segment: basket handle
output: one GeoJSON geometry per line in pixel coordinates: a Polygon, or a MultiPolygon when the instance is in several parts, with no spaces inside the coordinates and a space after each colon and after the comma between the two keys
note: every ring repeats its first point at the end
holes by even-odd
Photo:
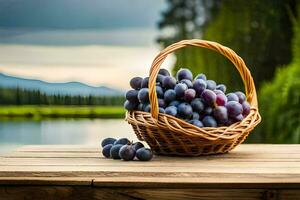
{"type": "Polygon", "coordinates": [[[237,55],[233,50],[218,43],[209,41],[196,39],[190,40],[183,40],[173,44],[167,47],[158,54],[155,58],[150,69],[149,84],[149,97],[151,108],[151,114],[153,118],[158,119],[158,115],[159,111],[158,102],[156,92],[156,78],[158,74],[161,65],[169,54],[179,49],[183,48],[187,46],[193,46],[206,48],[217,52],[223,55],[232,62],[240,74],[243,81],[245,87],[246,97],[248,101],[252,107],[258,108],[257,97],[255,86],[252,76],[245,63],[242,58],[237,55]]]}

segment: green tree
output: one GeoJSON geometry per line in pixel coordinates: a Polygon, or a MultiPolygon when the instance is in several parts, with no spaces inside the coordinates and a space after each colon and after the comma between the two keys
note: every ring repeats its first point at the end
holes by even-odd
{"type": "MultiPolygon", "coordinates": [[[[260,111],[263,119],[259,129],[254,133],[259,133],[263,142],[274,143],[300,143],[300,68],[300,16],[298,16],[298,20],[294,20],[294,27],[293,52],[293,59],[290,65],[286,67],[277,70],[274,80],[263,85],[259,93],[260,111]]],[[[298,10],[300,14],[300,5],[298,5],[298,10]]]]}

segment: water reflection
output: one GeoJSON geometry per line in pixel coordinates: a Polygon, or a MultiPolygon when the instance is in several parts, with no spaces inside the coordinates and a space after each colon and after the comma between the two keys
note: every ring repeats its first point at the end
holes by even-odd
{"type": "Polygon", "coordinates": [[[101,139],[109,136],[118,138],[121,137],[127,137],[132,140],[137,140],[130,126],[123,119],[101,120],[103,119],[93,120],[83,119],[85,120],[56,120],[34,121],[0,121],[0,154],[4,154],[13,150],[23,145],[36,144],[76,144],[97,145],[101,139]]]}

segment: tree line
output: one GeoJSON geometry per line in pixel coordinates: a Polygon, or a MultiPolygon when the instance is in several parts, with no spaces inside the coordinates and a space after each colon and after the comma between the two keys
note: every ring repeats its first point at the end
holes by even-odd
{"type": "Polygon", "coordinates": [[[82,96],[78,95],[74,96],[71,95],[49,94],[44,93],[38,90],[31,90],[19,88],[0,88],[0,105],[123,105],[124,101],[124,96],[95,96],[91,95],[87,96],[82,96]]]}

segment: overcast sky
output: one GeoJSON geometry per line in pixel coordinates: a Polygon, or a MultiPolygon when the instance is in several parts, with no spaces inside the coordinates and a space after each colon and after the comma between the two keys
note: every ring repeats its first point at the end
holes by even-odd
{"type": "Polygon", "coordinates": [[[134,45],[143,46],[155,43],[155,39],[157,35],[156,25],[160,18],[161,11],[165,9],[166,5],[164,0],[102,0],[0,0],[0,44],[26,44],[49,45],[93,45],[100,44],[107,45],[130,46],[134,45]]]}
{"type": "Polygon", "coordinates": [[[159,18],[160,11],[166,7],[164,0],[0,0],[0,27],[10,27],[37,28],[74,29],[97,28],[105,29],[114,28],[150,27],[154,27],[159,18]]]}
{"type": "MultiPolygon", "coordinates": [[[[129,87],[128,80],[134,76],[147,76],[153,59],[159,51],[160,47],[155,42],[158,32],[156,25],[160,18],[160,12],[166,8],[165,0],[0,0],[0,72],[16,76],[46,80],[52,82],[78,81],[93,85],[105,85],[125,89],[129,87]]],[[[166,60],[165,67],[170,68],[174,58],[166,60]]]]}

